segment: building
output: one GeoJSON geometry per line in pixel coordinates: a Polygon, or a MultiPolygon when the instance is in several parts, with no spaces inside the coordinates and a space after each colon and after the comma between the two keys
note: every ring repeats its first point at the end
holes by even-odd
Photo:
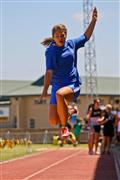
{"type": "MultiPolygon", "coordinates": [[[[39,97],[42,91],[42,89],[44,77],[41,77],[41,78],[34,82],[29,81],[3,80],[1,82],[1,86],[0,107],[0,128],[5,128],[26,129],[35,129],[50,128],[49,124],[48,123],[48,110],[50,94],[50,89],[49,89],[47,98],[46,99],[43,104],[36,104],[35,99],[39,97]]],[[[116,77],[98,77],[98,94],[103,104],[109,103],[113,104],[116,109],[120,104],[120,78],[116,77]]],[[[83,84],[81,90],[81,95],[78,99],[78,103],[77,101],[79,112],[79,116],[83,118],[86,116],[86,112],[89,104],[91,103],[91,99],[86,95],[85,90],[86,85],[85,84],[85,77],[82,77],[83,84]]]]}

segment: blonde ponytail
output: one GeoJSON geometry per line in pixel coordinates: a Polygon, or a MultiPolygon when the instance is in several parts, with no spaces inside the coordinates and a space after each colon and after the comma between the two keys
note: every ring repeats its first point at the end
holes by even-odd
{"type": "Polygon", "coordinates": [[[50,43],[54,41],[55,40],[51,37],[47,38],[46,38],[40,43],[45,46],[49,46],[50,43]]]}

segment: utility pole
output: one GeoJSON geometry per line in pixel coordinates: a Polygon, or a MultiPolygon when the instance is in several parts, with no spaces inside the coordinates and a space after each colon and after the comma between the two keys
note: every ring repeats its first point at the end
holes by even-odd
{"type": "MultiPolygon", "coordinates": [[[[85,48],[84,54],[85,60],[85,69],[86,85],[86,94],[92,98],[92,99],[97,96],[97,70],[96,59],[95,42],[94,34],[93,33],[89,41],[86,43],[85,48]]],[[[84,21],[84,29],[86,29],[90,22],[91,18],[91,13],[93,9],[93,5],[92,0],[83,0],[83,5],[84,21]]]]}

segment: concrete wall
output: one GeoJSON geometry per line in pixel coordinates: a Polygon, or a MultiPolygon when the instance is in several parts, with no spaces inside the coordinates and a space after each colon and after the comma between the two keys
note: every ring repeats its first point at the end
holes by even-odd
{"type": "MultiPolygon", "coordinates": [[[[30,119],[34,119],[35,121],[35,129],[44,128],[49,128],[50,126],[48,123],[48,119],[49,101],[49,95],[47,98],[46,104],[35,104],[34,100],[39,97],[35,96],[22,96],[20,97],[11,97],[10,102],[11,100],[10,109],[10,116],[8,120],[6,121],[10,121],[9,123],[13,122],[16,119],[17,122],[16,125],[18,129],[25,129],[30,128],[30,119]]],[[[78,97],[78,104],[77,102],[79,113],[79,115],[77,116],[84,118],[86,117],[86,113],[88,108],[88,106],[91,102],[91,98],[90,100],[87,96],[81,95],[79,99],[78,97]]],[[[101,99],[103,104],[111,103],[112,104],[114,103],[115,99],[119,99],[120,97],[106,96],[100,96],[100,100],[101,99]]],[[[0,123],[3,123],[2,119],[1,118],[0,123]]]]}
{"type": "Polygon", "coordinates": [[[25,97],[11,98],[11,105],[10,110],[11,112],[10,119],[14,119],[15,115],[17,119],[17,128],[29,128],[29,123],[30,119],[34,119],[35,121],[35,128],[40,128],[49,127],[49,125],[47,121],[48,119],[48,102],[45,104],[35,104],[34,100],[35,100],[36,97],[34,96],[27,96],[25,97]]]}

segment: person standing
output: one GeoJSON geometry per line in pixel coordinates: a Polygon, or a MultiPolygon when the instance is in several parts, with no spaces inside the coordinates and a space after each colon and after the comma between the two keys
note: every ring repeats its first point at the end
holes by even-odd
{"type": "Polygon", "coordinates": [[[44,81],[44,85],[42,93],[39,100],[41,101],[46,97],[49,86],[51,83],[52,87],[50,100],[49,115],[49,122],[51,126],[55,126],[59,124],[61,125],[61,136],[69,136],[69,132],[67,127],[66,126],[66,122],[68,118],[68,103],[71,102],[77,98],[80,94],[80,86],[82,83],[78,72],[77,65],[77,53],[78,49],[83,48],[85,44],[90,38],[93,32],[97,19],[97,10],[98,9],[94,8],[92,14],[92,19],[90,23],[84,33],[78,37],[74,39],[66,40],[67,36],[67,30],[66,26],[62,24],[58,24],[53,27],[52,30],[52,37],[44,39],[42,43],[42,45],[46,46],[45,56],[46,58],[46,71],[44,81]]]}
{"type": "Polygon", "coordinates": [[[77,121],[74,126],[74,134],[76,138],[78,145],[80,142],[80,137],[82,126],[82,122],[81,124],[82,120],[83,119],[77,119],[77,121]]]}
{"type": "Polygon", "coordinates": [[[102,126],[103,124],[103,145],[102,154],[106,154],[104,153],[110,154],[110,147],[112,139],[114,135],[114,131],[115,119],[114,115],[112,113],[112,106],[109,104],[107,104],[105,108],[104,115],[103,115],[104,117],[102,121],[101,122],[102,126]]]}
{"type": "Polygon", "coordinates": [[[117,145],[120,145],[120,109],[117,113],[115,124],[116,126],[116,135],[117,141],[117,145]]]}
{"type": "Polygon", "coordinates": [[[102,117],[102,112],[100,108],[100,101],[99,99],[95,99],[92,105],[89,109],[87,115],[88,122],[89,126],[89,137],[88,144],[89,154],[92,155],[95,153],[96,154],[99,154],[98,149],[98,144],[100,136],[101,127],[99,122],[97,121],[100,120],[102,117]],[[95,144],[95,152],[93,150],[95,144]]]}

